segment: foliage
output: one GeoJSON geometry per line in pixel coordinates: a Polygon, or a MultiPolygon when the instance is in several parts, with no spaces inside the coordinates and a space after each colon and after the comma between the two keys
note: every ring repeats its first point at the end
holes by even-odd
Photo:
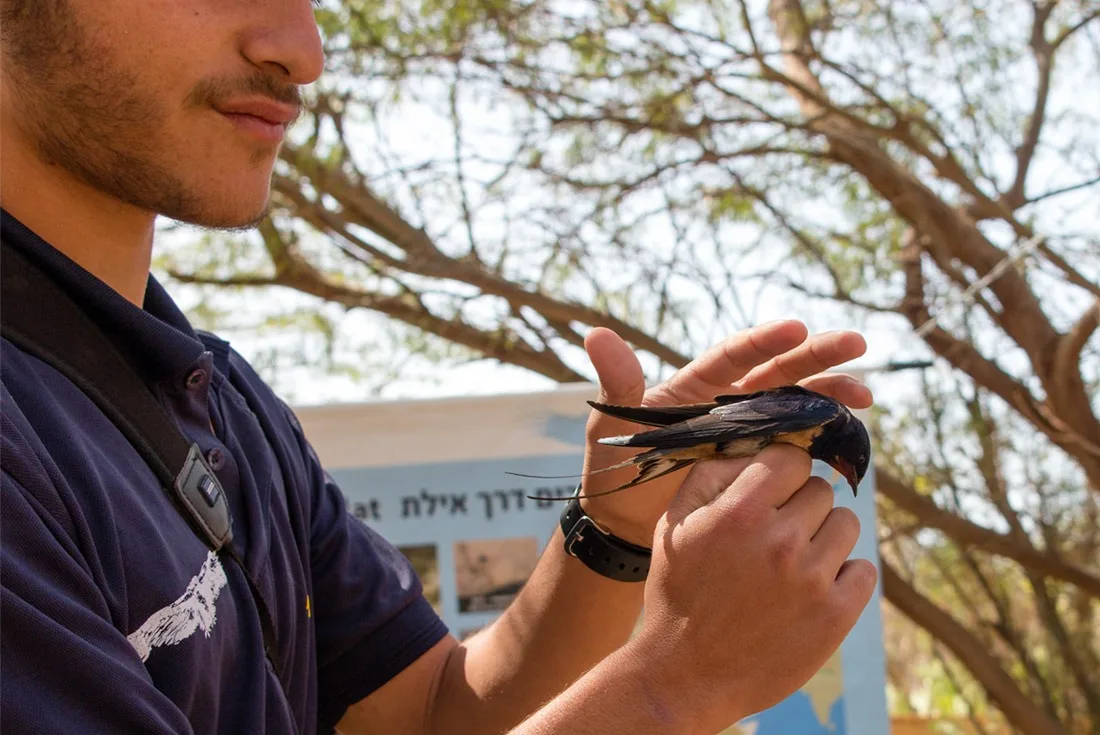
{"type": "Polygon", "coordinates": [[[337,310],[373,315],[375,362],[426,355],[445,364],[485,357],[563,382],[587,377],[579,346],[589,326],[610,326],[644,353],[652,377],[686,362],[688,356],[772,308],[915,331],[935,316],[935,325],[894,342],[903,356],[935,355],[938,366],[913,386],[894,380],[877,419],[884,593],[893,610],[892,651],[940,673],[931,691],[892,659],[891,678],[901,706],[988,716],[1023,733],[1092,732],[1100,725],[1099,421],[1100,356],[1093,337],[1100,319],[1100,132],[1100,8],[1093,2],[850,0],[405,0],[396,4],[348,0],[317,12],[329,49],[329,74],[311,90],[310,119],[281,154],[274,181],[274,211],[254,237],[216,236],[227,247],[174,247],[164,267],[210,300],[236,304],[246,294],[300,298],[279,333],[301,334],[301,309],[322,301],[319,333],[337,335],[337,310]],[[987,286],[962,295],[1022,243],[1036,247],[987,286]]]}

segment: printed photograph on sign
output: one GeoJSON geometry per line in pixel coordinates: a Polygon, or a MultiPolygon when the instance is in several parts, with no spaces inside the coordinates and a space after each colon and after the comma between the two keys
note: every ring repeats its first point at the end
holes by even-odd
{"type": "Polygon", "coordinates": [[[521,538],[459,541],[454,544],[454,559],[459,612],[468,613],[504,610],[526,582],[535,567],[538,557],[538,544],[534,536],[521,538]]]}
{"type": "Polygon", "coordinates": [[[438,614],[441,610],[439,575],[439,570],[436,546],[431,544],[419,545],[398,546],[399,551],[409,559],[421,582],[425,597],[438,614]]]}

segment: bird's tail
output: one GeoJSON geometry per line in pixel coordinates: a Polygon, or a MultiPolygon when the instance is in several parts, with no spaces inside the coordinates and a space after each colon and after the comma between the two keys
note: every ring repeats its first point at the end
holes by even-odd
{"type": "MultiPolygon", "coordinates": [[[[667,456],[676,452],[680,448],[663,448],[649,450],[616,464],[596,470],[591,470],[585,475],[543,476],[509,472],[505,473],[514,476],[538,479],[564,479],[590,476],[631,466],[639,466],[639,474],[630,481],[609,490],[593,493],[583,493],[578,497],[585,498],[598,497],[615,493],[658,478],[692,464],[695,458],[685,459],[667,456]]],[[[542,500],[570,500],[573,496],[526,496],[531,499],[542,500]]]]}
{"type": "MultiPolygon", "coordinates": [[[[586,474],[591,475],[599,474],[627,467],[638,464],[638,459],[642,455],[638,455],[624,461],[610,466],[595,470],[591,470],[586,474]]],[[[536,479],[566,479],[579,478],[586,475],[580,474],[572,474],[553,476],[529,474],[507,471],[506,470],[505,474],[518,477],[536,479]]]]}

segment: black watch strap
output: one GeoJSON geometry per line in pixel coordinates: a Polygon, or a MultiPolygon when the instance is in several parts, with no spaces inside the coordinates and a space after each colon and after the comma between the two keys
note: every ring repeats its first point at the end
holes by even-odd
{"type": "Polygon", "coordinates": [[[631,543],[617,537],[604,530],[591,518],[585,515],[577,496],[581,490],[579,485],[573,498],[569,500],[561,516],[561,526],[565,539],[564,546],[566,553],[577,558],[592,570],[608,578],[625,582],[645,581],[649,570],[652,550],[631,543]]]}

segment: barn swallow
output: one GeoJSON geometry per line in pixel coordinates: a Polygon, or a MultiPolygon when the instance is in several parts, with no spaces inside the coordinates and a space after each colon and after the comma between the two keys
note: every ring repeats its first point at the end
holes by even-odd
{"type": "Polygon", "coordinates": [[[649,481],[704,460],[751,457],[774,442],[787,443],[806,450],[812,458],[823,461],[838,471],[847,481],[855,494],[868,468],[870,459],[870,441],[865,427],[843,404],[829,397],[798,386],[786,386],[744,395],[719,395],[710,403],[663,407],[636,407],[616,406],[587,401],[592,408],[612,417],[659,428],[634,434],[598,439],[599,443],[612,446],[650,448],[628,460],[588,473],[595,474],[636,465],[640,471],[634,479],[613,489],[580,497],[595,497],[611,494],[649,481]]]}

